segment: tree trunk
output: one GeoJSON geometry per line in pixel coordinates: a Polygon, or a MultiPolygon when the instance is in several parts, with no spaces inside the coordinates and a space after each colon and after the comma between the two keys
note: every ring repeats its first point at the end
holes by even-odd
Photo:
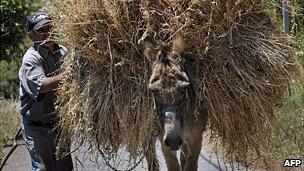
{"type": "Polygon", "coordinates": [[[287,0],[282,0],[282,7],[283,21],[283,25],[285,33],[290,34],[289,18],[289,8],[288,10],[287,0]]]}

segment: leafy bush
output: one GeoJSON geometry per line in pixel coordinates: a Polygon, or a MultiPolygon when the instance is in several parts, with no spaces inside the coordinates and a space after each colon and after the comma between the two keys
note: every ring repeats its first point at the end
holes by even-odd
{"type": "MultiPolygon", "coordinates": [[[[295,36],[304,36],[304,1],[298,0],[289,0],[287,6],[288,4],[289,17],[289,21],[292,33],[295,36]]],[[[283,26],[282,18],[283,20],[282,11],[282,0],[272,0],[268,1],[265,2],[267,2],[266,6],[266,10],[267,10],[275,16],[278,22],[283,26]]]]}
{"type": "Polygon", "coordinates": [[[19,84],[18,77],[18,71],[20,66],[20,62],[16,60],[11,61],[9,62],[2,60],[0,62],[0,74],[1,72],[0,79],[0,97],[9,98],[17,98],[19,94],[18,93],[19,84]]]}
{"type": "Polygon", "coordinates": [[[294,0],[291,4],[292,8],[291,9],[293,21],[294,24],[293,25],[294,34],[298,37],[299,36],[304,38],[304,1],[300,1],[294,0]]]}
{"type": "Polygon", "coordinates": [[[13,100],[0,100],[0,145],[0,161],[3,155],[2,150],[3,146],[8,139],[13,139],[14,137],[14,135],[20,126],[20,116],[18,113],[18,107],[19,105],[17,101],[13,100]]]}
{"type": "Polygon", "coordinates": [[[1,0],[0,5],[0,22],[1,26],[0,33],[1,42],[0,55],[0,98],[14,98],[18,97],[18,70],[20,66],[21,60],[27,48],[29,43],[29,39],[26,39],[27,35],[26,30],[26,17],[33,11],[37,10],[40,6],[36,4],[32,5],[28,4],[27,0],[1,0]]]}
{"type": "Polygon", "coordinates": [[[25,27],[26,23],[26,16],[30,14],[30,13],[33,9],[33,7],[29,5],[28,4],[26,0],[1,0],[0,7],[1,11],[0,15],[1,27],[1,48],[0,52],[1,60],[11,60],[16,57],[18,58],[22,57],[24,50],[25,49],[21,46],[26,36],[26,31],[25,27]]]}

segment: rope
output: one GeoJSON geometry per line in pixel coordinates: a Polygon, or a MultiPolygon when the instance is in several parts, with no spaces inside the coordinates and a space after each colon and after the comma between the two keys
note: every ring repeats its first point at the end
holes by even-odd
{"type": "Polygon", "coordinates": [[[3,170],[5,164],[9,158],[13,153],[17,147],[18,145],[17,141],[17,137],[20,133],[21,131],[21,127],[19,127],[19,128],[15,135],[14,140],[13,146],[7,154],[2,162],[0,166],[0,171],[2,171],[2,168],[3,170]]]}

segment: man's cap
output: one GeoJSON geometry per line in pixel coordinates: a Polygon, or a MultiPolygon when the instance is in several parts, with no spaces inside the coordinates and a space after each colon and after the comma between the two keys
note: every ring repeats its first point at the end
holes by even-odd
{"type": "Polygon", "coordinates": [[[48,14],[41,12],[37,12],[27,17],[27,31],[35,30],[33,31],[35,31],[42,27],[50,24],[52,20],[50,16],[48,14]]]}

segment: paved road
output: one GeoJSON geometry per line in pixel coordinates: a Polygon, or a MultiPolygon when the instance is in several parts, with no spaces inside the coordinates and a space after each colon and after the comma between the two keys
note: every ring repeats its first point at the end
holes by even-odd
{"type": "MultiPolygon", "coordinates": [[[[79,150],[73,154],[73,161],[75,170],[82,171],[110,171],[109,167],[107,167],[100,157],[97,162],[93,162],[91,158],[99,154],[92,154],[88,155],[86,152],[79,150]]],[[[5,166],[3,171],[31,171],[30,159],[25,145],[23,141],[19,141],[19,146],[7,162],[6,166],[5,166]]],[[[229,165],[221,160],[217,160],[216,156],[203,151],[202,151],[199,159],[198,166],[199,164],[198,171],[209,171],[228,170],[232,170],[229,165]]],[[[159,144],[157,144],[157,155],[160,161],[161,171],[167,171],[166,166],[163,155],[160,149],[159,144]]],[[[146,170],[147,164],[145,158],[140,165],[136,169],[136,171],[142,171],[146,170]]],[[[11,148],[7,146],[4,150],[5,154],[11,148]]],[[[245,170],[243,167],[238,170],[245,170]]],[[[120,169],[124,169],[122,166],[120,169]]],[[[239,169],[234,169],[237,170],[239,169]]]]}

